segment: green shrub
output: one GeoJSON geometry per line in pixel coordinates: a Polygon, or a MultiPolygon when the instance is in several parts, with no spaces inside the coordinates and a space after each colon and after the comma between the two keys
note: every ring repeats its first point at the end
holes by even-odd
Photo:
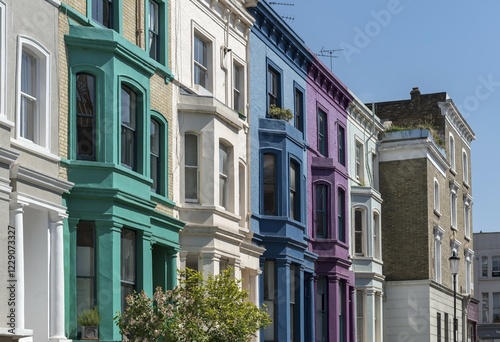
{"type": "Polygon", "coordinates": [[[78,324],[81,326],[98,326],[100,321],[99,313],[98,312],[97,308],[92,308],[94,309],[87,309],[78,314],[78,324]]]}

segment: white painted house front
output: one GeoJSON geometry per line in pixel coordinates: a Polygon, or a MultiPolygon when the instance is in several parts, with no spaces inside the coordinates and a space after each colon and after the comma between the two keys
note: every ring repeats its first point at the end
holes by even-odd
{"type": "Polygon", "coordinates": [[[0,176],[0,249],[2,253],[0,270],[0,341],[12,341],[24,337],[22,341],[44,342],[65,340],[63,222],[68,215],[61,196],[73,185],[59,178],[59,120],[58,116],[59,102],[57,66],[58,32],[58,1],[29,1],[9,0],[0,0],[0,176]]]}
{"type": "Polygon", "coordinates": [[[250,300],[258,305],[258,290],[259,258],[264,250],[251,243],[252,235],[249,229],[249,129],[246,117],[248,113],[248,59],[249,33],[253,20],[245,8],[246,1],[175,0],[170,2],[174,16],[171,21],[172,29],[172,70],[176,78],[173,89],[174,117],[173,127],[174,135],[174,200],[178,207],[180,219],[187,223],[180,235],[180,269],[188,267],[202,271],[206,274],[216,274],[229,266],[234,268],[235,278],[242,278],[244,288],[250,290],[250,300]]]}

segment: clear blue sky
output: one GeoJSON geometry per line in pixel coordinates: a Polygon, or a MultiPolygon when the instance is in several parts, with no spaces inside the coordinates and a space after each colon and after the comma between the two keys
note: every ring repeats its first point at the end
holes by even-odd
{"type": "MultiPolygon", "coordinates": [[[[335,53],[339,57],[333,60],[333,71],[363,102],[408,99],[412,87],[418,86],[422,93],[447,92],[456,104],[462,107],[461,112],[477,136],[472,145],[473,221],[474,232],[485,231],[500,231],[498,189],[497,176],[500,172],[498,141],[500,132],[500,0],[467,1],[459,0],[279,0],[295,6],[271,5],[278,14],[295,18],[286,21],[314,53],[323,49],[345,49],[335,53]]],[[[321,58],[328,67],[331,61],[327,58],[321,58]]]]}

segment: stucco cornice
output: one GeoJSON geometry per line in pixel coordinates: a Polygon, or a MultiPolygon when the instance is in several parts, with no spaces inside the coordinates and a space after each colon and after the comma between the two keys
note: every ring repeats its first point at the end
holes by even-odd
{"type": "Polygon", "coordinates": [[[36,186],[60,195],[69,190],[73,185],[73,183],[60,179],[49,176],[45,174],[28,168],[15,163],[11,168],[10,173],[10,177],[19,181],[21,181],[27,184],[36,185],[36,186]]]}
{"type": "Polygon", "coordinates": [[[327,68],[322,61],[312,54],[312,59],[308,69],[308,75],[309,79],[313,80],[316,85],[332,100],[338,104],[342,109],[346,110],[350,102],[353,101],[353,96],[346,86],[334,75],[332,71],[327,68]]]}
{"type": "Polygon", "coordinates": [[[385,131],[384,127],[377,116],[363,103],[355,95],[355,94],[349,91],[353,99],[349,104],[348,117],[363,128],[365,130],[369,132],[373,132],[373,128],[375,128],[374,137],[379,133],[385,131]]]}
{"type": "Polygon", "coordinates": [[[437,103],[441,109],[441,113],[446,119],[455,129],[465,141],[469,144],[475,139],[475,134],[472,130],[455,105],[451,99],[447,99],[446,101],[437,103]]]}
{"type": "Polygon", "coordinates": [[[305,75],[307,71],[308,66],[311,62],[312,56],[305,43],[288,25],[265,1],[261,1],[258,6],[248,9],[255,19],[255,23],[251,31],[264,41],[286,60],[291,61],[290,65],[295,67],[295,69],[305,75]]]}

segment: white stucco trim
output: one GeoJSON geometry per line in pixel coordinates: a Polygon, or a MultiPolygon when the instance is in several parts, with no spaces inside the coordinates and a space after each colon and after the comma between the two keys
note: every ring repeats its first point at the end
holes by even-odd
{"type": "Polygon", "coordinates": [[[417,140],[388,141],[381,144],[379,151],[379,162],[384,162],[427,158],[436,168],[443,177],[446,177],[446,171],[448,170],[449,166],[443,155],[441,154],[430,140],[426,139],[415,139],[417,140]]]}
{"type": "Polygon", "coordinates": [[[4,0],[0,0],[0,122],[10,126],[11,122],[7,119],[5,102],[6,100],[6,5],[4,0]]]}
{"type": "Polygon", "coordinates": [[[39,107],[37,128],[38,134],[38,145],[50,150],[50,72],[50,52],[41,44],[34,39],[23,35],[18,36],[17,56],[16,79],[16,130],[15,137],[19,140],[28,140],[21,137],[21,130],[20,119],[21,111],[20,107],[21,101],[21,76],[22,54],[24,47],[37,58],[37,95],[39,99],[38,107],[39,107]]]}

